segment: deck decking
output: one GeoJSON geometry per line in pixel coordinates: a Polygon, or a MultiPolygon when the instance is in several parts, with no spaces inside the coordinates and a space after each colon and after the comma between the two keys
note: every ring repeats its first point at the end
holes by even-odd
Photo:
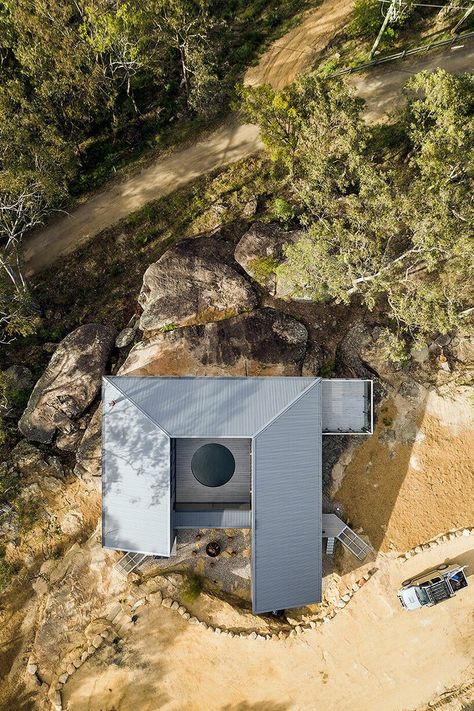
{"type": "Polygon", "coordinates": [[[248,503],[250,499],[251,476],[250,439],[232,439],[220,438],[216,440],[193,438],[176,439],[176,504],[185,503],[248,503]],[[234,457],[236,466],[234,474],[227,483],[219,487],[208,487],[201,484],[195,479],[191,470],[191,460],[195,451],[205,444],[216,441],[230,449],[234,457]]]}

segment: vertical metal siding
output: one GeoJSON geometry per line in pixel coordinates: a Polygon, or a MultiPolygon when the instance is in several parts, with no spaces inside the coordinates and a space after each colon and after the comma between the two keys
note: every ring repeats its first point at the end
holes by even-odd
{"type": "Polygon", "coordinates": [[[318,381],[254,439],[253,446],[253,484],[252,501],[253,523],[252,558],[252,594],[253,612],[260,613],[305,605],[321,601],[322,502],[321,483],[321,389],[318,381]]]}
{"type": "Polygon", "coordinates": [[[251,510],[225,509],[221,510],[195,511],[179,511],[175,512],[175,524],[176,528],[189,528],[193,529],[208,528],[251,528],[251,510]]]}
{"type": "Polygon", "coordinates": [[[170,438],[117,389],[109,382],[105,381],[103,403],[103,460],[102,493],[103,543],[105,547],[134,552],[169,556],[171,547],[170,534],[171,527],[170,474],[170,438]]]}

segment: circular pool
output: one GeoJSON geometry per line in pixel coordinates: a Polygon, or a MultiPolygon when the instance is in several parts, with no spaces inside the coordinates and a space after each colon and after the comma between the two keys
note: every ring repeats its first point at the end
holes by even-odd
{"type": "Polygon", "coordinates": [[[210,487],[218,487],[227,483],[232,477],[235,471],[235,460],[231,451],[223,445],[216,443],[209,443],[200,447],[193,455],[191,462],[191,469],[194,476],[202,485],[210,487]]]}

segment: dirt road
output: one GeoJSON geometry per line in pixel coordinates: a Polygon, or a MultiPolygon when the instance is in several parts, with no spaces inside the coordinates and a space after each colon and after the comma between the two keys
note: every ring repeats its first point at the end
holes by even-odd
{"type": "MultiPolygon", "coordinates": [[[[53,263],[58,257],[69,254],[104,229],[113,225],[148,202],[169,194],[198,176],[257,152],[262,147],[257,126],[239,124],[232,118],[209,137],[188,148],[180,150],[163,159],[158,158],[154,163],[122,182],[107,188],[77,208],[69,215],[53,221],[45,228],[32,234],[25,241],[26,274],[37,273],[53,263]]],[[[320,7],[306,14],[302,24],[292,30],[265,53],[259,64],[248,72],[246,82],[254,84],[269,82],[279,89],[308,66],[314,53],[320,50],[343,24],[352,5],[338,0],[326,0],[320,7]]],[[[474,65],[474,41],[459,50],[450,49],[389,66],[366,75],[357,75],[351,79],[359,93],[366,99],[368,120],[377,120],[394,107],[399,99],[401,87],[408,76],[421,70],[440,66],[452,71],[470,71],[474,65]]]]}
{"type": "Polygon", "coordinates": [[[460,42],[459,48],[449,48],[432,52],[425,55],[421,54],[406,60],[392,63],[376,68],[365,74],[353,75],[350,80],[359,95],[366,100],[365,118],[370,122],[376,121],[395,109],[400,100],[400,93],[404,84],[412,75],[425,70],[433,70],[439,67],[453,73],[474,72],[474,42],[472,38],[464,43],[460,42]]]}
{"type": "Polygon", "coordinates": [[[300,73],[309,67],[316,53],[323,50],[329,42],[343,27],[352,10],[353,1],[327,0],[317,8],[307,11],[301,23],[273,44],[262,56],[258,64],[248,70],[245,76],[245,84],[252,85],[270,84],[276,89],[281,90],[288,84],[300,73]]]}
{"type": "Polygon", "coordinates": [[[159,708],[168,711],[251,711],[304,711],[320,709],[336,711],[400,711],[414,708],[469,677],[473,667],[472,652],[474,641],[474,537],[456,538],[405,562],[384,556],[378,558],[379,572],[356,593],[349,605],[324,627],[286,641],[264,641],[225,637],[187,624],[170,610],[150,605],[142,608],[134,631],[125,639],[120,654],[111,648],[94,656],[77,671],[63,689],[63,705],[72,711],[114,707],[117,711],[155,711],[159,708]],[[470,565],[470,586],[436,607],[406,613],[399,605],[395,593],[402,580],[446,560],[461,560],[470,565]]]}

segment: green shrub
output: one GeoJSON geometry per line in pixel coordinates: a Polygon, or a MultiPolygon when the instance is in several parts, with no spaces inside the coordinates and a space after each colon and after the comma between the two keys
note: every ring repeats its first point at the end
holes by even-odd
{"type": "Polygon", "coordinates": [[[383,21],[383,17],[381,13],[381,3],[376,0],[356,0],[352,14],[352,18],[348,30],[349,37],[366,38],[371,38],[375,39],[377,33],[380,28],[383,21]]]}
{"type": "Polygon", "coordinates": [[[285,223],[289,222],[294,216],[294,210],[292,205],[282,198],[275,198],[272,205],[273,214],[273,218],[285,223]]]}
{"type": "Polygon", "coordinates": [[[183,586],[181,591],[183,600],[189,603],[194,602],[199,596],[202,591],[203,587],[203,583],[201,577],[197,575],[190,575],[187,579],[183,586]]]}
{"type": "Polygon", "coordinates": [[[248,266],[251,273],[253,273],[253,277],[259,284],[264,285],[269,277],[274,274],[276,269],[279,265],[279,262],[271,256],[265,256],[267,257],[256,258],[249,261],[248,266]]]}
{"type": "Polygon", "coordinates": [[[321,366],[320,371],[320,376],[324,378],[328,378],[328,377],[332,376],[335,370],[335,356],[331,356],[331,357],[325,360],[321,366]]]}

